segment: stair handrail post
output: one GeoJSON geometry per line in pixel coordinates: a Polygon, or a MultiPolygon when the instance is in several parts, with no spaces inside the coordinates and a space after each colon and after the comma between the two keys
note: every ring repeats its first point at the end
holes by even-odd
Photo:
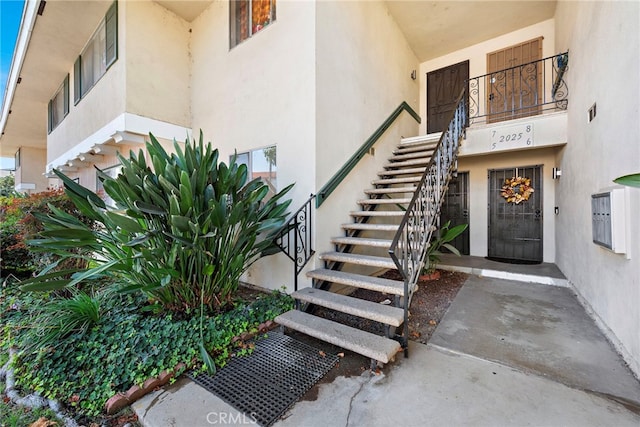
{"type": "Polygon", "coordinates": [[[466,89],[463,89],[458,97],[455,108],[451,115],[447,128],[442,134],[419,182],[397,230],[389,250],[389,254],[404,281],[404,298],[403,302],[404,316],[403,335],[402,344],[405,350],[405,356],[408,356],[408,313],[412,295],[421,269],[424,263],[435,222],[439,215],[440,209],[457,155],[460,141],[464,134],[464,128],[466,124],[466,89]]]}
{"type": "Polygon", "coordinates": [[[313,240],[310,234],[312,230],[312,213],[313,207],[312,202],[316,195],[311,193],[309,197],[303,204],[289,219],[275,236],[272,242],[293,262],[294,284],[294,291],[298,291],[298,276],[305,266],[315,253],[313,246],[313,240]],[[293,245],[290,244],[293,239],[293,245]],[[290,234],[293,233],[293,238],[290,234]]]}
{"type": "MultiPolygon", "coordinates": [[[[299,224],[298,219],[298,215],[294,215],[294,249],[295,247],[297,252],[298,250],[298,228],[299,224]]],[[[298,267],[297,258],[298,260],[297,254],[295,255],[296,259],[297,260],[293,263],[294,273],[294,291],[298,291],[298,267]]],[[[306,203],[304,206],[306,207],[306,203]]]]}

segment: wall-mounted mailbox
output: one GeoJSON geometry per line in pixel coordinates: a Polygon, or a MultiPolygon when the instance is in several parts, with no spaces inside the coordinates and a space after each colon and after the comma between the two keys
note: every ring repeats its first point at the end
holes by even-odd
{"type": "Polygon", "coordinates": [[[593,242],[616,253],[626,253],[626,247],[625,206],[625,196],[624,189],[613,189],[605,192],[592,195],[592,232],[593,242]]]}

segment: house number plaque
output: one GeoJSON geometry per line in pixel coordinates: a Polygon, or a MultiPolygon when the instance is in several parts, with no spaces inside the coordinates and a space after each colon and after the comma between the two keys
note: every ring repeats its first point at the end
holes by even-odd
{"type": "Polygon", "coordinates": [[[525,123],[516,125],[503,127],[491,130],[490,139],[490,151],[511,149],[516,148],[521,148],[534,147],[533,123],[525,123]]]}

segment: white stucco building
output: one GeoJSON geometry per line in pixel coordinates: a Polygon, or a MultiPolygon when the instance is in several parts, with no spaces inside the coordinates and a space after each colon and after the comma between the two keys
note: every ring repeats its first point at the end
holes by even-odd
{"type": "MultiPolygon", "coordinates": [[[[552,1],[474,2],[225,0],[189,1],[27,1],[0,121],[0,156],[16,156],[16,189],[38,191],[47,187],[52,168],[61,169],[89,188],[98,189],[94,165],[104,169],[116,165],[115,152],[141,148],[149,131],[166,141],[182,139],[201,130],[225,158],[238,151],[257,176],[265,171],[263,149],[276,147],[278,188],[295,181],[292,206],[299,207],[311,193],[316,194],[403,101],[417,111],[422,122],[403,112],[355,167],[314,212],[313,240],[317,253],[333,249],[330,237],[340,234],[363,193],[401,139],[442,132],[460,89],[467,88],[469,123],[459,154],[457,180],[447,198],[447,218],[469,223],[469,232],[457,243],[466,255],[556,263],[635,373],[640,375],[640,190],[615,186],[613,178],[640,171],[640,3],[633,1],[552,1]],[[592,197],[615,189],[610,213],[614,220],[616,244],[594,244],[592,197]],[[501,189],[505,179],[520,176],[531,179],[534,194],[506,219],[501,189]],[[514,239],[514,230],[525,233],[514,239]]],[[[291,262],[282,254],[259,261],[244,280],[273,289],[292,285],[291,262]]],[[[315,256],[306,270],[320,267],[324,262],[315,256]]],[[[312,285],[301,274],[301,286],[312,285]]]]}

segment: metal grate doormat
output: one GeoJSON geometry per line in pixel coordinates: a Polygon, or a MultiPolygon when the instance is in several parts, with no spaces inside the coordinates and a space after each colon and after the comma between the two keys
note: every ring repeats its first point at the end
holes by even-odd
{"type": "Polygon", "coordinates": [[[255,348],[251,355],[231,359],[228,364],[213,376],[200,373],[196,375],[191,371],[187,374],[192,380],[240,411],[255,419],[257,423],[263,426],[270,426],[294,403],[339,362],[337,356],[325,353],[313,347],[280,333],[270,332],[267,337],[255,341],[255,348]]]}

